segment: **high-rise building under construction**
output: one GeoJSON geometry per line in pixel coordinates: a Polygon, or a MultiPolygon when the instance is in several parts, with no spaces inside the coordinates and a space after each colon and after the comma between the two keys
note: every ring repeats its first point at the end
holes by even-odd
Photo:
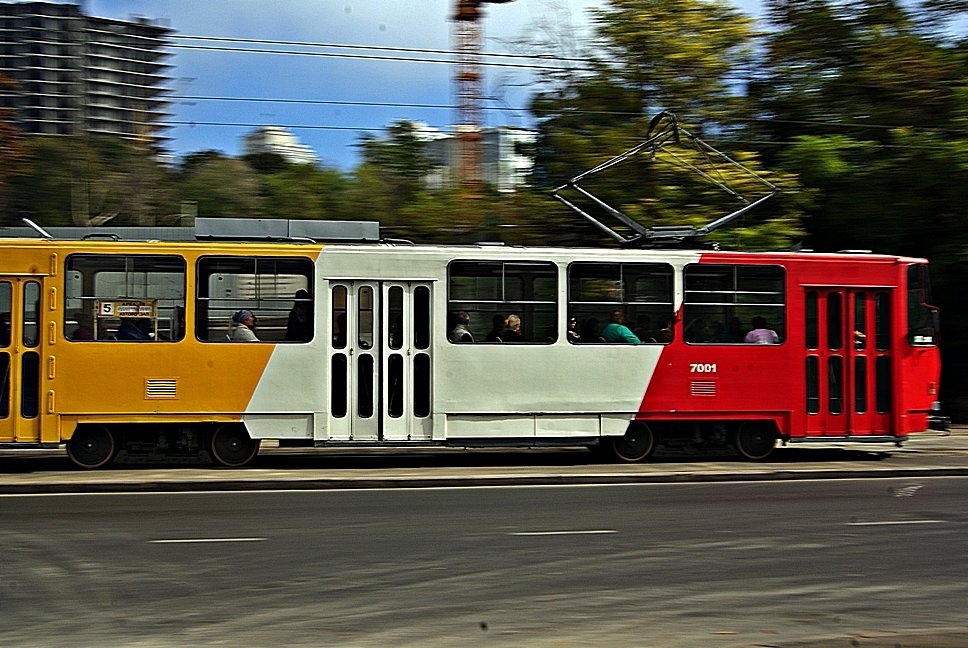
{"type": "Polygon", "coordinates": [[[81,5],[40,2],[0,3],[0,72],[15,83],[0,87],[0,108],[12,109],[9,119],[27,134],[58,135],[94,134],[111,135],[143,142],[154,148],[163,148],[167,74],[166,51],[168,27],[142,18],[125,21],[87,16],[81,5]]]}

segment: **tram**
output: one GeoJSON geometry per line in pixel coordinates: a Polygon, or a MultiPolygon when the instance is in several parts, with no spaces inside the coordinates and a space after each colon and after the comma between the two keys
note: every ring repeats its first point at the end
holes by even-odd
{"type": "Polygon", "coordinates": [[[643,461],[659,445],[734,446],[748,460],[764,459],[779,442],[875,441],[897,443],[928,427],[928,416],[937,403],[940,368],[937,310],[932,304],[925,259],[862,253],[744,253],[709,250],[538,248],[486,245],[446,246],[414,245],[353,234],[351,242],[317,242],[309,221],[273,221],[287,232],[277,240],[224,240],[217,236],[171,240],[0,237],[0,447],[64,447],[76,466],[92,469],[108,465],[122,452],[127,459],[191,459],[241,467],[254,459],[263,440],[304,447],[520,446],[577,445],[606,448],[620,461],[643,461]],[[619,324],[635,337],[610,342],[605,327],[619,324]],[[240,340],[232,332],[245,325],[256,339],[240,340]],[[750,337],[753,328],[773,332],[750,337]]]}

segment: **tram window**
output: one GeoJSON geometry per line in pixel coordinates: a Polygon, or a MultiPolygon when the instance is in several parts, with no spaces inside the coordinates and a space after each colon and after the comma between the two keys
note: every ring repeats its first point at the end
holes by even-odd
{"type": "Polygon", "coordinates": [[[819,340],[818,303],[818,293],[814,291],[810,291],[806,293],[805,306],[805,344],[807,349],[818,349],[819,340]]]}
{"type": "Polygon", "coordinates": [[[568,306],[569,314],[578,320],[579,343],[606,342],[599,336],[602,328],[609,323],[612,312],[619,311],[623,314],[626,325],[642,343],[667,343],[673,340],[672,325],[674,317],[673,294],[673,268],[667,264],[574,262],[568,268],[569,285],[568,306]]]}
{"type": "Polygon", "coordinates": [[[5,348],[9,346],[11,339],[11,319],[12,297],[12,284],[6,280],[0,283],[0,348],[5,348]]]}
{"type": "Polygon", "coordinates": [[[932,305],[932,296],[926,266],[916,264],[909,266],[907,274],[907,307],[908,341],[915,345],[935,345],[938,337],[938,310],[932,305]]]}
{"type": "Polygon", "coordinates": [[[424,350],[429,348],[431,335],[431,308],[430,289],[425,286],[418,286],[414,292],[414,313],[413,317],[414,339],[414,345],[417,349],[424,350]]]}
{"type": "Polygon", "coordinates": [[[143,340],[173,342],[183,339],[185,332],[186,263],[182,257],[170,255],[108,255],[74,254],[66,261],[64,335],[70,341],[143,340]]]}
{"type": "Polygon", "coordinates": [[[388,374],[387,379],[388,384],[387,391],[387,411],[389,416],[393,418],[399,418],[403,415],[404,401],[404,368],[403,357],[398,353],[393,353],[389,355],[387,363],[388,374]]]}
{"type": "Polygon", "coordinates": [[[40,284],[35,281],[30,281],[24,284],[23,307],[23,324],[22,339],[24,346],[33,348],[39,344],[39,340],[40,324],[39,320],[40,314],[40,284]]]}
{"type": "Polygon", "coordinates": [[[867,348],[867,296],[865,292],[859,292],[854,297],[854,330],[853,335],[855,348],[858,350],[863,350],[867,348]]]}
{"type": "Polygon", "coordinates": [[[812,414],[819,413],[820,409],[819,374],[819,358],[816,356],[808,356],[806,359],[806,375],[807,379],[806,386],[807,392],[806,397],[807,413],[812,414]]]}
{"type": "Polygon", "coordinates": [[[890,363],[891,359],[889,356],[878,356],[875,361],[875,378],[876,404],[877,412],[881,414],[890,412],[892,407],[891,382],[891,367],[890,363]]]}
{"type": "Polygon", "coordinates": [[[399,286],[391,286],[388,291],[388,339],[387,343],[389,348],[393,350],[399,350],[403,347],[404,337],[407,333],[403,315],[403,288],[399,286]]]}
{"type": "Polygon", "coordinates": [[[5,419],[9,417],[10,410],[11,356],[8,350],[11,340],[12,284],[4,280],[0,284],[0,419],[5,419]]]}
{"type": "Polygon", "coordinates": [[[874,300],[875,320],[875,348],[879,351],[887,351],[890,347],[890,301],[888,293],[880,292],[875,294],[874,300]]]}
{"type": "Polygon", "coordinates": [[[0,419],[5,419],[9,417],[10,379],[10,354],[7,352],[0,352],[0,419]]]}
{"type": "Polygon", "coordinates": [[[828,412],[831,414],[842,414],[844,410],[843,405],[844,394],[843,393],[843,356],[830,356],[828,359],[828,412]]]}
{"type": "Polygon", "coordinates": [[[413,399],[414,397],[413,410],[414,416],[422,418],[430,416],[431,410],[431,386],[432,382],[431,363],[430,355],[425,353],[421,353],[416,355],[414,359],[413,376],[414,380],[413,387],[413,399]]]}
{"type": "Polygon", "coordinates": [[[364,349],[372,349],[374,340],[374,315],[373,290],[371,286],[363,286],[359,288],[357,303],[357,329],[359,348],[364,349]]]}
{"type": "Polygon", "coordinates": [[[684,268],[684,298],[683,311],[685,340],[689,343],[734,344],[746,343],[748,333],[756,328],[766,328],[775,332],[779,344],[786,340],[786,306],[785,275],[783,267],[770,265],[693,264],[684,268]]]}
{"type": "MultiPolygon", "coordinates": [[[[531,344],[551,344],[557,339],[557,266],[549,262],[453,261],[449,267],[448,319],[445,334],[449,334],[456,324],[456,313],[465,311],[470,319],[468,327],[475,343],[492,342],[509,342],[531,344]],[[513,340],[510,335],[489,336],[489,331],[497,330],[499,324],[513,314],[520,319],[520,332],[513,340]]],[[[417,347],[422,348],[420,344],[421,312],[429,314],[429,310],[420,306],[415,298],[415,316],[417,347]]]]}
{"type": "Polygon", "coordinates": [[[840,293],[832,292],[827,295],[827,341],[828,349],[833,350],[840,350],[843,346],[843,299],[840,293]]]}
{"type": "Polygon", "coordinates": [[[342,418],[346,416],[347,412],[347,358],[345,354],[334,354],[331,360],[331,413],[334,418],[342,418]]]}
{"type": "Polygon", "coordinates": [[[855,412],[859,414],[867,413],[867,356],[857,356],[854,360],[855,367],[854,372],[855,398],[855,412]]]}
{"type": "MultiPolygon", "coordinates": [[[[256,317],[255,334],[259,342],[286,342],[290,314],[297,303],[307,304],[310,313],[314,313],[313,266],[312,260],[301,257],[249,257],[205,256],[198,261],[195,334],[200,341],[223,342],[228,340],[234,314],[243,310],[251,311],[256,317]]],[[[303,342],[307,339],[289,340],[303,342]]]]}
{"type": "Polygon", "coordinates": [[[339,285],[333,288],[332,293],[332,324],[332,343],[334,348],[341,349],[346,348],[347,336],[347,287],[339,285]]]}

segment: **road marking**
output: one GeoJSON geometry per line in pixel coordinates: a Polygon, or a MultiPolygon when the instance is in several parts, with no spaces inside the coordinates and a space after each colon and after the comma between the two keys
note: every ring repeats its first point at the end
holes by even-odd
{"type": "Polygon", "coordinates": [[[207,538],[185,539],[170,539],[152,540],[148,543],[159,544],[208,543],[248,542],[255,542],[266,541],[266,538],[249,537],[251,538],[207,538]]]}
{"type": "Polygon", "coordinates": [[[518,536],[549,536],[572,535],[585,535],[608,534],[613,534],[617,533],[617,530],[603,530],[582,530],[560,531],[523,532],[511,532],[507,535],[518,536]]]}
{"type": "Polygon", "coordinates": [[[850,526],[878,526],[901,525],[935,524],[942,524],[947,522],[943,520],[933,520],[930,519],[926,520],[889,521],[852,522],[845,523],[850,526]]]}

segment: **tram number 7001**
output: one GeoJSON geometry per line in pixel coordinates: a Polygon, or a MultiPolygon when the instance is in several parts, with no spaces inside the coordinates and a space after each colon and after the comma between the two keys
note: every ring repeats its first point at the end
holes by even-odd
{"type": "Polygon", "coordinates": [[[717,365],[714,363],[690,363],[690,373],[717,373],[717,365]]]}

